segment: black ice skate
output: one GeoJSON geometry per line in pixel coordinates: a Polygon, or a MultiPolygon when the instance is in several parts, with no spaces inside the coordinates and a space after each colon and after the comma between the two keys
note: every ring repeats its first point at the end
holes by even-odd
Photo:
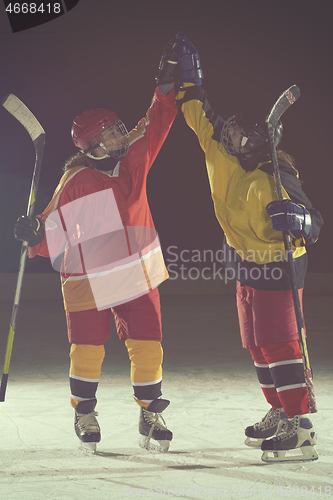
{"type": "Polygon", "coordinates": [[[281,421],[276,432],[276,436],[271,439],[263,441],[261,448],[264,452],[261,459],[266,462],[302,461],[310,461],[318,459],[317,453],[314,447],[316,443],[316,432],[309,418],[302,416],[296,416],[281,421]]]}
{"type": "Polygon", "coordinates": [[[255,423],[254,425],[250,426],[245,429],[245,434],[247,437],[245,443],[247,446],[260,448],[261,445],[264,440],[275,435],[276,434],[279,422],[283,419],[287,419],[287,416],[284,412],[282,408],[275,409],[271,408],[267,414],[263,418],[260,422],[255,423]]]}
{"type": "Polygon", "coordinates": [[[140,410],[139,430],[140,436],[139,444],[143,449],[166,452],[169,448],[173,436],[172,432],[165,427],[165,422],[163,418],[160,414],[170,403],[168,400],[160,399],[154,399],[147,408],[141,407],[140,410]]]}
{"type": "Polygon", "coordinates": [[[96,417],[98,413],[94,411],[97,401],[96,399],[89,399],[91,400],[82,401],[78,404],[75,410],[75,419],[74,423],[75,431],[80,440],[84,447],[90,451],[96,451],[96,444],[101,441],[101,437],[100,428],[96,417]]]}

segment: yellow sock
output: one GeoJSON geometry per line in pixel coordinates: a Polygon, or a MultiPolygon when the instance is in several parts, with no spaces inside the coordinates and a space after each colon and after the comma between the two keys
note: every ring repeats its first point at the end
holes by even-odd
{"type": "Polygon", "coordinates": [[[134,400],[141,406],[148,407],[151,401],[161,396],[163,350],[160,341],[151,341],[128,339],[125,343],[128,350],[128,354],[131,361],[131,380],[134,391],[134,400]]]}
{"type": "Polygon", "coordinates": [[[72,344],[70,352],[71,361],[70,368],[71,405],[75,408],[80,401],[94,398],[98,385],[101,372],[101,368],[105,354],[105,350],[103,345],[99,346],[91,345],[82,345],[72,344]]]}

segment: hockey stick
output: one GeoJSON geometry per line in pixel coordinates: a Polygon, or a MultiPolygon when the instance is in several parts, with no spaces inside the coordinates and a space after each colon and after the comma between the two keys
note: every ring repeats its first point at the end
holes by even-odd
{"type": "MultiPolygon", "coordinates": [[[[30,192],[27,210],[27,215],[32,216],[34,211],[43,153],[45,140],[45,131],[32,113],[19,98],[10,93],[4,100],[2,104],[4,108],[22,124],[29,134],[33,142],[35,150],[35,162],[30,192]]],[[[8,378],[9,368],[12,350],[21,291],[25,266],[28,248],[28,243],[23,241],[21,250],[18,275],[10,325],[5,356],[3,372],[0,389],[0,402],[4,402],[8,378]]]]}
{"type": "MultiPolygon", "coordinates": [[[[294,261],[292,253],[289,234],[283,230],[284,243],[290,278],[292,286],[292,293],[299,338],[299,343],[302,354],[304,369],[304,374],[308,395],[310,412],[313,413],[317,412],[313,386],[312,375],[306,342],[304,325],[299,296],[298,291],[296,274],[294,261]]],[[[277,124],[283,113],[300,97],[300,89],[294,84],[282,94],[278,99],[271,110],[266,119],[266,123],[268,130],[273,165],[277,192],[279,200],[283,200],[283,194],[280,174],[276,149],[274,145],[274,136],[277,124]]]]}

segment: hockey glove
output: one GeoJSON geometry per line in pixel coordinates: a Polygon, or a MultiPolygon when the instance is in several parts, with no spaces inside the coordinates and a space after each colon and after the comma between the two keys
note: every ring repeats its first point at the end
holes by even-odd
{"type": "Polygon", "coordinates": [[[39,218],[31,217],[25,215],[18,218],[14,228],[14,235],[17,240],[24,241],[28,243],[30,247],[34,247],[42,241],[44,237],[44,227],[39,218]]]}
{"type": "Polygon", "coordinates": [[[303,246],[306,244],[306,240],[310,239],[312,234],[312,230],[311,215],[305,207],[287,199],[280,201],[273,201],[267,205],[266,209],[271,218],[274,230],[281,231],[288,231],[294,239],[292,243],[296,246],[303,246]],[[301,240],[300,242],[296,242],[296,240],[301,240]]]}
{"type": "Polygon", "coordinates": [[[165,48],[162,54],[159,64],[158,72],[155,78],[156,85],[161,85],[170,83],[174,83],[178,78],[178,68],[176,55],[174,50],[176,43],[176,37],[173,37],[168,43],[165,48]]]}
{"type": "Polygon", "coordinates": [[[176,36],[177,42],[175,46],[175,50],[179,68],[179,83],[193,83],[200,86],[202,83],[202,79],[204,76],[203,71],[201,67],[200,58],[198,53],[194,45],[190,41],[182,32],[178,32],[176,36]]]}

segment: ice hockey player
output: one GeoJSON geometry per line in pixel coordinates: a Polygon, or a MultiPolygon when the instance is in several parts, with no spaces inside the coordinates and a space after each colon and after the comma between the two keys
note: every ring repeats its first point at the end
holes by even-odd
{"type": "MultiPolygon", "coordinates": [[[[111,315],[113,313],[119,339],[125,343],[131,363],[131,379],[136,403],[140,406],[139,430],[141,447],[167,452],[173,436],[160,415],[170,402],[162,397],[162,336],[160,298],[157,286],[168,277],[147,199],[146,184],[148,172],[166,138],[178,111],[173,83],[159,71],[159,77],[152,102],[145,116],[130,133],[112,110],[96,108],[82,113],[74,119],[71,131],[74,144],[80,151],[66,162],[65,171],[51,201],[42,214],[31,219],[23,216],[18,219],[14,232],[18,240],[29,241],[29,258],[38,255],[51,258],[54,268],[60,271],[70,347],[70,376],[71,404],[75,410],[75,431],[82,443],[91,450],[95,450],[101,434],[95,411],[97,400],[96,396],[105,350],[104,345],[109,336],[111,315]]],[[[117,422],[111,423],[116,431],[117,422]]]]}
{"type": "MultiPolygon", "coordinates": [[[[236,279],[238,316],[243,347],[250,350],[262,390],[271,408],[262,420],[246,429],[246,444],[261,447],[263,461],[312,460],[318,458],[314,446],[316,442],[316,432],[308,416],[310,410],[291,291],[291,286],[285,255],[282,231],[287,230],[292,236],[292,250],[295,261],[300,299],[302,295],[307,264],[306,246],[317,241],[323,220],[302,190],[294,161],[286,152],[279,150],[278,155],[285,200],[278,201],[273,174],[267,131],[263,123],[245,115],[232,116],[225,121],[210,107],[205,90],[201,87],[203,75],[199,55],[195,47],[182,33],[178,33],[174,50],[178,64],[180,90],[176,98],[188,125],[195,133],[204,152],[215,213],[225,235],[224,245],[225,267],[233,272],[236,279]]],[[[280,143],[282,136],[282,122],[277,125],[275,136],[275,147],[280,143]]]]}

